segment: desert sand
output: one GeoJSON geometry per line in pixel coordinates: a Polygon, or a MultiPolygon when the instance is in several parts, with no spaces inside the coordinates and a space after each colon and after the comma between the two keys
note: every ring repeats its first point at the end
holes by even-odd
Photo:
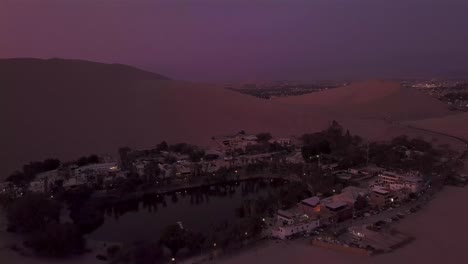
{"type": "Polygon", "coordinates": [[[424,119],[415,121],[407,122],[408,124],[413,126],[427,129],[457,136],[466,140],[468,140],[468,113],[460,113],[458,114],[436,118],[424,119]]]}
{"type": "Polygon", "coordinates": [[[297,96],[287,97],[278,99],[278,101],[288,104],[295,105],[301,105],[313,107],[319,106],[323,109],[345,115],[355,117],[362,117],[383,118],[397,120],[411,120],[436,117],[444,116],[450,114],[448,107],[441,102],[420,92],[413,88],[403,87],[398,82],[376,80],[371,81],[357,82],[350,85],[320,92],[297,96]]]}
{"type": "Polygon", "coordinates": [[[135,148],[151,148],[164,139],[171,143],[184,142],[206,146],[212,145],[212,136],[232,134],[242,130],[253,133],[270,131],[274,136],[289,136],[322,130],[335,119],[353,132],[369,140],[383,140],[403,134],[421,136],[458,147],[459,143],[452,139],[415,130],[396,124],[393,120],[415,121],[424,118],[439,118],[452,115],[443,104],[419,92],[400,87],[398,83],[379,81],[365,82],[322,92],[275,100],[265,100],[238,93],[213,84],[194,83],[171,80],[163,76],[139,70],[129,66],[70,60],[59,60],[16,59],[12,60],[0,60],[0,122],[2,126],[0,141],[3,150],[0,154],[0,177],[4,177],[27,162],[53,157],[69,160],[94,153],[116,155],[118,148],[124,146],[135,148]]]}

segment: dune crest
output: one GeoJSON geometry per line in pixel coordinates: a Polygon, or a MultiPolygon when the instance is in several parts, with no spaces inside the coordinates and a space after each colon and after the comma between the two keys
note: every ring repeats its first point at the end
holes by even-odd
{"type": "Polygon", "coordinates": [[[414,89],[400,86],[397,82],[375,80],[371,81],[357,82],[350,85],[315,93],[278,99],[279,102],[292,105],[305,105],[314,108],[319,107],[342,115],[366,118],[381,118],[401,120],[406,120],[419,119],[443,116],[450,114],[447,106],[441,102],[424,94],[421,93],[414,89]]]}
{"type": "Polygon", "coordinates": [[[212,143],[211,136],[236,133],[242,129],[250,133],[269,132],[276,136],[291,136],[321,130],[336,119],[353,133],[374,140],[379,140],[402,134],[412,134],[408,129],[396,127],[383,119],[389,113],[398,113],[406,119],[420,116],[437,117],[445,113],[444,108],[437,102],[414,91],[408,91],[391,82],[373,81],[313,94],[276,100],[264,100],[225,89],[217,85],[175,81],[160,75],[143,71],[130,66],[115,64],[105,64],[85,61],[56,59],[49,60],[29,59],[0,60],[0,122],[2,126],[0,141],[2,147],[0,168],[3,178],[26,162],[53,157],[68,160],[93,153],[100,154],[116,154],[118,147],[151,148],[164,139],[171,143],[184,142],[206,146],[212,143]],[[323,103],[325,107],[318,107],[310,102],[323,103]],[[423,105],[414,104],[418,99],[423,105]],[[407,105],[399,105],[402,101],[407,105]]]}

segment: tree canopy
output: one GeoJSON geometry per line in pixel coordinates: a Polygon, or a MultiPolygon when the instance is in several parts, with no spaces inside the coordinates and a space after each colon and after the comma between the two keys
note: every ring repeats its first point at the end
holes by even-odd
{"type": "Polygon", "coordinates": [[[8,207],[7,214],[7,219],[10,226],[20,232],[26,232],[24,233],[32,232],[43,229],[50,223],[59,222],[61,208],[61,204],[57,201],[48,199],[44,196],[39,194],[27,194],[15,200],[13,204],[8,207]]]}
{"type": "Polygon", "coordinates": [[[29,240],[27,240],[25,244],[33,249],[37,254],[49,257],[64,257],[75,254],[79,254],[83,252],[85,248],[85,240],[75,226],[70,223],[61,224],[57,223],[48,223],[45,228],[37,231],[33,234],[29,240]]]}

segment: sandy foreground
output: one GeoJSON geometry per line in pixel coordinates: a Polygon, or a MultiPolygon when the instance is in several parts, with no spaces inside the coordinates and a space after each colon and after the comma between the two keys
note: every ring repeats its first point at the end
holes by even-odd
{"type": "MultiPolygon", "coordinates": [[[[328,250],[311,246],[303,241],[269,242],[254,249],[249,249],[237,255],[222,258],[210,263],[232,264],[237,263],[267,263],[274,264],[295,263],[302,264],[314,262],[338,264],[343,263],[376,263],[380,264],[411,263],[462,263],[467,259],[468,247],[468,225],[468,207],[466,203],[468,199],[468,188],[447,187],[442,191],[427,206],[417,213],[407,217],[398,224],[397,229],[417,238],[412,243],[391,253],[372,257],[366,257],[328,250]]],[[[27,264],[60,263],[68,264],[81,263],[106,263],[98,260],[94,257],[101,246],[91,241],[88,245],[96,250],[91,253],[64,261],[27,257],[21,256],[7,247],[17,239],[6,232],[0,231],[0,264],[27,264]]],[[[2,212],[0,219],[2,226],[5,222],[2,212]]]]}
{"type": "Polygon", "coordinates": [[[246,251],[236,256],[217,261],[216,263],[230,264],[239,263],[268,263],[272,264],[297,263],[330,263],[334,264],[343,263],[393,263],[423,263],[427,264],[434,263],[465,263],[468,258],[468,225],[468,206],[466,202],[468,198],[468,188],[447,187],[440,194],[423,209],[417,213],[407,217],[398,224],[398,229],[417,238],[412,243],[391,253],[372,257],[368,257],[342,253],[314,247],[303,242],[290,242],[271,243],[253,250],[246,251]]]}

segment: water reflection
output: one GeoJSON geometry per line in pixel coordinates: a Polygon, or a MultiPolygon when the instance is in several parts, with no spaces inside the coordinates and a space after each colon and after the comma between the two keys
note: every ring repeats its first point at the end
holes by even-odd
{"type": "Polygon", "coordinates": [[[270,192],[283,186],[285,182],[278,180],[251,180],[249,181],[228,183],[184,190],[166,194],[147,194],[139,199],[130,199],[116,203],[103,209],[105,216],[105,223],[91,234],[90,237],[99,240],[132,242],[138,240],[153,240],[158,237],[165,226],[181,221],[185,227],[195,231],[206,232],[216,226],[228,223],[245,214],[245,200],[252,199],[264,199],[270,192]]]}

